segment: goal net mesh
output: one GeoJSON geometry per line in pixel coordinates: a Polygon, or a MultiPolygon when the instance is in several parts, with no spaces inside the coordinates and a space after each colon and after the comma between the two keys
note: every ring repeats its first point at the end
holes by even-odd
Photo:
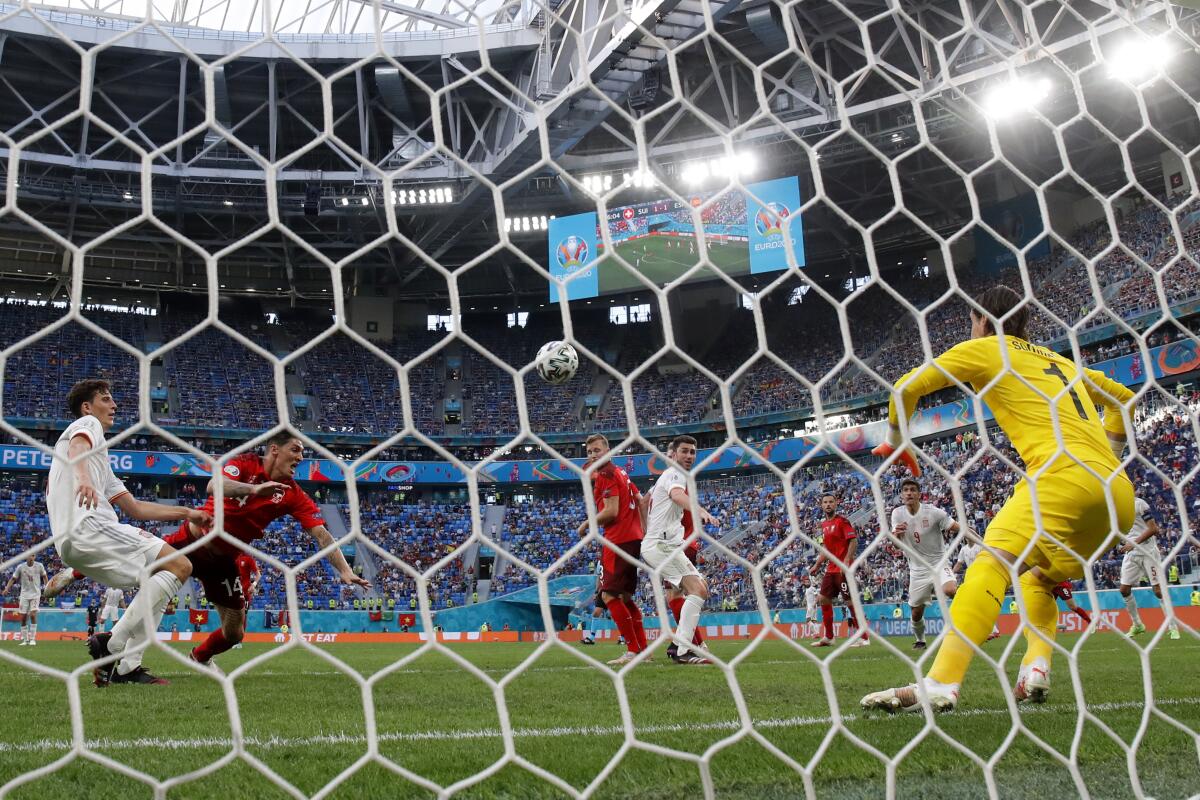
{"type": "MultiPolygon", "coordinates": [[[[705,797],[718,793],[713,761],[752,742],[809,797],[839,788],[822,782],[822,763],[854,752],[880,793],[902,794],[906,765],[936,743],[976,768],[961,796],[1001,796],[997,772],[1016,749],[1082,796],[1106,796],[1088,776],[1088,747],[1119,751],[1115,796],[1147,797],[1146,768],[1196,775],[1197,717],[1186,695],[1162,699],[1155,659],[1175,618],[1164,568],[1195,547],[1197,410],[1171,382],[1199,342],[1184,317],[1200,295],[1197,114],[1200,17],[1187,7],[1157,2],[650,2],[559,2],[494,5],[363,2],[265,2],[227,11],[254,19],[220,57],[191,53],[188,26],[220,27],[191,3],[89,3],[0,5],[0,28],[56,38],[79,58],[77,108],[49,124],[42,108],[0,134],[7,155],[4,217],[63,253],[65,312],[14,323],[0,357],[8,438],[53,452],[10,421],[21,392],[37,394],[51,336],[99,337],[120,354],[138,397],[122,413],[138,422],[110,441],[116,448],[148,435],[217,469],[283,427],[301,431],[286,381],[303,366],[340,361],[371,390],[365,398],[330,376],[304,375],[359,408],[378,445],[351,460],[301,432],[310,455],[341,463],[351,530],[342,541],[292,560],[268,546],[247,549],[285,589],[291,637],[227,675],[213,675],[230,725],[224,754],[182,774],[163,776],[89,736],[82,685],[91,668],[59,669],[5,646],[0,657],[12,673],[36,674],[64,684],[71,734],[61,758],[5,778],[0,797],[83,760],[147,785],[158,798],[239,762],[294,797],[331,795],[376,767],[439,797],[471,791],[513,766],[571,797],[633,791],[615,777],[626,759],[689,764],[705,797]],[[893,669],[858,677],[844,637],[829,654],[810,649],[805,625],[772,624],[779,609],[804,606],[800,577],[822,548],[815,508],[821,492],[836,492],[863,536],[849,580],[856,608],[887,598],[899,609],[917,551],[888,533],[902,475],[866,451],[880,440],[880,422],[855,399],[887,397],[899,377],[967,336],[969,299],[994,283],[1016,287],[1032,309],[1031,337],[1082,364],[1126,356],[1137,393],[1127,465],[1139,491],[1157,497],[1163,624],[1136,641],[1112,630],[1119,607],[1095,614],[1099,625],[1055,649],[1056,700],[1041,715],[1009,700],[1023,637],[980,651],[958,717],[985,716],[997,742],[982,748],[963,728],[929,713],[898,742],[887,729],[864,726],[856,698],[870,690],[912,682],[928,668],[950,605],[940,588],[931,614],[929,655],[910,651],[908,637],[873,636],[873,654],[893,669]],[[474,271],[497,259],[566,293],[587,273],[556,278],[528,231],[546,228],[544,204],[530,222],[523,188],[539,180],[606,217],[633,199],[674,199],[687,234],[650,250],[625,247],[614,226],[600,225],[599,269],[648,303],[653,334],[632,330],[606,359],[603,337],[573,322],[587,305],[557,300],[562,325],[545,338],[568,340],[582,356],[578,381],[610,379],[597,420],[578,429],[617,430],[615,462],[644,451],[665,459],[661,424],[709,420],[727,439],[701,458],[688,483],[700,501],[726,490],[755,497],[759,508],[723,507],[722,527],[698,532],[713,583],[737,584],[756,625],[743,647],[712,650],[728,692],[719,723],[690,713],[706,695],[672,694],[670,709],[637,709],[626,684],[665,655],[665,639],[620,669],[549,633],[511,670],[497,671],[435,637],[371,673],[305,636],[306,572],[339,545],[364,547],[396,583],[414,588],[420,626],[432,632],[443,579],[471,548],[493,548],[515,585],[537,586],[544,628],[554,629],[547,582],[597,558],[603,546],[587,469],[571,464],[590,523],[587,535],[553,550],[488,529],[483,496],[507,450],[523,447],[559,461],[547,409],[562,411],[563,390],[538,380],[531,350],[496,343],[505,333],[463,325],[474,271]],[[344,155],[384,229],[339,259],[311,243],[280,189],[303,152],[269,153],[239,138],[224,79],[246,57],[294,62],[320,91],[324,107],[306,114],[312,144],[344,155]],[[284,761],[262,757],[270,741],[244,731],[242,680],[296,650],[315,673],[340,675],[362,707],[361,755],[317,788],[298,786],[284,761]],[[386,730],[375,695],[381,684],[433,654],[482,685],[498,716],[496,759],[452,782],[437,782],[384,750],[385,740],[471,742],[468,732],[386,730]],[[506,695],[549,654],[563,652],[609,681],[620,711],[613,756],[584,782],[524,754],[525,730],[510,718],[506,695]],[[238,418],[264,432],[234,452],[212,455],[155,415],[154,368],[167,353],[211,353],[208,336],[238,343],[246,372],[263,372],[257,409],[238,418]],[[85,121],[141,167],[123,192],[133,211],[86,235],[46,225],[22,200],[28,155],[52,153],[61,129],[85,121]],[[150,229],[205,266],[206,308],[191,321],[162,321],[162,342],[146,352],[93,306],[94,283],[122,259],[127,235],[150,229]],[[462,470],[471,511],[461,536],[446,532],[423,554],[374,537],[355,481],[362,469],[404,446],[462,470]],[[266,242],[325,271],[334,324],[289,330],[291,351],[281,356],[269,336],[222,320],[221,263],[243,248],[266,242]],[[151,38],[168,45],[203,76],[204,123],[158,143],[99,109],[105,56],[151,38]],[[356,259],[382,245],[411,256],[403,269],[441,274],[448,293],[449,330],[384,347],[348,323],[356,259]],[[200,138],[208,155],[189,166],[232,164],[260,174],[265,226],[196,242],[162,204],[158,180],[184,143],[200,138]],[[374,67],[391,68],[436,111],[380,159],[363,152],[332,89],[374,67]],[[463,431],[501,442],[471,460],[445,443],[430,401],[434,359],[460,344],[478,393],[497,413],[465,420],[463,431]],[[787,268],[750,276],[727,268],[726,203],[744,195],[786,241],[803,225],[812,250],[786,246],[787,268]],[[469,259],[443,260],[452,230],[417,236],[405,219],[425,170],[437,165],[447,205],[462,203],[491,241],[469,259]],[[826,707],[820,715],[762,706],[763,687],[741,680],[764,646],[782,647],[775,682],[799,682],[826,707]],[[776,463],[748,418],[809,408],[811,448],[791,463],[776,463]],[[1123,653],[1141,687],[1118,720],[1087,660],[1103,650],[1123,653]],[[723,342],[689,350],[701,315],[672,296],[704,280],[722,288],[723,342]],[[372,51],[329,70],[305,59],[335,20],[372,51]],[[780,163],[801,176],[802,204],[782,211],[751,186],[780,163]],[[403,51],[454,37],[478,41],[477,57],[442,56],[437,80],[403,51]],[[458,94],[489,92],[503,126],[469,129],[451,110],[458,94]],[[1184,743],[1181,767],[1146,758],[1153,733],[1184,743]],[[699,751],[664,744],[692,724],[716,733],[699,751]],[[525,31],[537,31],[536,56],[516,69],[507,48],[525,31]],[[785,745],[774,734],[789,727],[821,732],[805,748],[785,745]],[[751,477],[716,479],[715,468],[732,450],[751,477]],[[608,143],[588,157],[570,148],[589,133],[608,143]],[[91,44],[73,37],[81,27],[104,29],[91,44]],[[836,259],[845,287],[826,281],[836,259]]],[[[963,526],[981,532],[1011,486],[1030,475],[969,388],[961,386],[933,398],[907,432],[921,444],[925,494],[963,526]]],[[[1114,576],[1111,549],[1083,554],[1080,599],[1093,610],[1114,576]]],[[[660,574],[641,584],[659,619],[673,622],[660,574]]],[[[188,675],[184,652],[156,641],[152,652],[188,675]]],[[[247,548],[225,532],[219,482],[214,536],[247,548]]],[[[1025,622],[1020,595],[1004,599],[1004,611],[1025,622]]],[[[8,549],[2,570],[10,573],[28,554],[8,549]]],[[[595,730],[567,728],[537,736],[589,737],[595,730]]],[[[14,753],[40,746],[33,738],[0,746],[14,753]]],[[[1195,631],[1180,619],[1183,644],[1195,647],[1195,631]]]]}

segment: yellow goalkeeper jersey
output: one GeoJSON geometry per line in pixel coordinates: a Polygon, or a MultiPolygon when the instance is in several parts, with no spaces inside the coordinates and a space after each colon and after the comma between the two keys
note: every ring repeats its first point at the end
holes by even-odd
{"type": "MultiPolygon", "coordinates": [[[[1107,433],[1126,434],[1121,408],[1133,398],[1133,391],[1097,370],[1085,368],[1082,376],[1074,386],[1079,371],[1074,362],[1038,345],[1010,336],[1002,344],[999,336],[992,336],[964,341],[936,358],[933,365],[924,365],[907,373],[895,383],[901,397],[899,410],[894,394],[889,409],[889,422],[896,427],[900,413],[908,419],[921,397],[954,384],[950,376],[978,391],[988,387],[981,396],[1023,460],[1028,472],[1035,472],[1054,460],[1060,453],[1052,407],[1057,408],[1057,425],[1064,449],[1078,460],[1115,469],[1119,463],[1108,442],[1107,433]],[[1007,350],[1010,368],[1007,372],[1001,347],[1007,350]],[[1097,411],[1097,405],[1106,408],[1102,419],[1097,411]]],[[[1065,466],[1071,459],[1063,458],[1051,468],[1065,466]]]]}

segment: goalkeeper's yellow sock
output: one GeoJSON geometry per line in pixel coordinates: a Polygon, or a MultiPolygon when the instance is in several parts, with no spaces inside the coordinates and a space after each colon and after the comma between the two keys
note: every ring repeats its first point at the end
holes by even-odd
{"type": "Polygon", "coordinates": [[[1034,576],[1032,572],[1027,572],[1020,577],[1020,586],[1027,616],[1024,633],[1027,644],[1027,650],[1022,662],[1023,666],[1029,665],[1039,658],[1045,659],[1048,668],[1053,652],[1052,642],[1056,640],[1058,612],[1058,607],[1050,587],[1034,576]],[[1039,636],[1035,630],[1047,637],[1048,641],[1039,636]]]}
{"type": "Polygon", "coordinates": [[[1005,593],[1010,583],[1010,574],[1005,564],[986,550],[980,553],[965,574],[963,583],[954,596],[949,613],[955,630],[948,631],[927,677],[944,684],[960,685],[964,677],[974,653],[972,646],[982,644],[987,638],[1001,610],[1005,593]]]}

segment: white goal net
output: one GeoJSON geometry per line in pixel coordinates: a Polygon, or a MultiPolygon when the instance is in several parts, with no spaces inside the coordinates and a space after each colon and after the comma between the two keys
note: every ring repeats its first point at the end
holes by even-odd
{"type": "MultiPolygon", "coordinates": [[[[188,554],[221,539],[257,559],[268,604],[249,607],[250,631],[272,630],[221,674],[197,666],[164,626],[146,659],[174,683],[148,702],[127,686],[94,693],[81,646],[25,648],[24,607],[3,609],[0,682],[13,721],[0,726],[0,798],[106,790],[203,797],[244,787],[296,796],[656,796],[1026,796],[1035,791],[1094,797],[1180,797],[1200,790],[1200,715],[1196,696],[1200,400],[1200,9],[1141,0],[765,0],[538,0],[481,2],[71,0],[0,4],[0,118],[4,203],[0,211],[3,575],[27,561],[57,563],[40,496],[73,382],[102,374],[120,391],[112,450],[142,454],[116,471],[161,484],[221,468],[289,429],[306,447],[304,484],[319,502],[335,541],[314,547],[291,522],[249,546],[227,531],[223,483],[214,480],[216,532],[188,554]],[[891,719],[863,713],[860,696],[922,678],[949,633],[950,599],[939,581],[927,612],[928,650],[912,650],[909,569],[947,570],[1030,473],[972,386],[956,384],[924,399],[903,433],[919,452],[922,498],[958,523],[937,564],[891,528],[906,471],[873,455],[898,378],[968,337],[975,297],[996,284],[1016,289],[1030,312],[1029,339],[1129,386],[1127,472],[1160,531],[1130,592],[1120,539],[1075,556],[1074,596],[1055,623],[1053,699],[1033,708],[1012,698],[1030,619],[1020,591],[1000,599],[999,639],[980,645],[955,713],[891,719]],[[614,667],[616,630],[592,617],[591,585],[559,583],[628,557],[605,544],[582,442],[601,431],[643,492],[666,467],[667,443],[683,432],[701,440],[687,488],[702,550],[708,665],[676,669],[666,652],[677,620],[663,570],[640,569],[648,648],[614,667]],[[811,648],[823,624],[805,590],[820,583],[821,497],[829,494],[859,534],[830,649],[811,648]],[[566,340],[581,357],[573,380],[550,386],[535,370],[539,345],[566,340]],[[468,607],[506,597],[527,614],[525,637],[483,642],[503,617],[470,616],[468,607]],[[352,638],[359,618],[400,630],[408,613],[417,643],[352,638]],[[322,562],[345,551],[371,589],[347,587],[322,562]],[[860,650],[847,622],[866,621],[872,646],[860,650]],[[580,643],[580,622],[601,635],[594,649],[580,643]]],[[[1064,392],[1044,402],[1085,416],[1086,385],[1060,372],[1064,392]]]]}

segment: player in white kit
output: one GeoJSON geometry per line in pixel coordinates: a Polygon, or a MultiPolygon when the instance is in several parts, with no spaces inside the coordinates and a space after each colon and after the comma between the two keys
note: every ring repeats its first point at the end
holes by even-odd
{"type": "Polygon", "coordinates": [[[805,637],[818,638],[820,634],[818,603],[820,592],[818,587],[814,582],[810,581],[805,591],[805,637]]]}
{"type": "MultiPolygon", "coordinates": [[[[1135,636],[1145,632],[1146,628],[1141,619],[1132,589],[1140,584],[1144,577],[1162,604],[1161,574],[1161,557],[1156,538],[1161,529],[1151,515],[1148,503],[1140,497],[1136,497],[1134,506],[1135,512],[1133,524],[1119,550],[1125,554],[1122,560],[1119,589],[1132,622],[1128,635],[1135,636]]],[[[1168,621],[1169,638],[1176,640],[1181,638],[1175,621],[1168,621]]]]}
{"type": "Polygon", "coordinates": [[[37,622],[38,610],[42,587],[47,578],[45,567],[36,561],[34,554],[29,554],[25,562],[17,566],[4,589],[3,595],[7,595],[16,581],[20,581],[19,612],[22,617],[21,623],[20,646],[36,646],[37,622]]]}
{"type": "Polygon", "coordinates": [[[115,587],[111,587],[106,590],[100,616],[100,625],[101,631],[106,630],[105,623],[110,621],[115,625],[119,619],[119,609],[125,606],[125,598],[123,590],[115,587]]]}
{"type": "MultiPolygon", "coordinates": [[[[957,554],[954,564],[954,571],[956,575],[961,565],[963,573],[970,567],[983,548],[982,542],[969,527],[966,532],[966,539],[961,546],[957,554]]],[[[994,624],[993,629],[986,641],[990,641],[1000,636],[998,624],[994,624]]]]}
{"type": "Polygon", "coordinates": [[[956,535],[960,526],[945,511],[920,501],[920,484],[915,480],[907,479],[902,482],[900,494],[901,505],[893,509],[891,516],[892,534],[898,539],[907,541],[916,556],[908,556],[909,574],[909,591],[908,600],[911,610],[914,638],[913,649],[920,650],[926,648],[924,615],[926,606],[936,600],[935,584],[939,584],[946,599],[952,598],[957,590],[957,583],[954,575],[945,559],[945,534],[956,535]]]}
{"type": "Polygon", "coordinates": [[[96,660],[119,655],[92,670],[97,687],[115,683],[167,683],[147,672],[141,665],[143,651],[149,645],[168,600],[177,594],[192,570],[190,561],[160,539],[118,519],[114,506],[133,519],[152,521],[190,521],[204,528],[211,524],[211,516],[201,510],[136,500],[112,471],[104,433],[113,426],[117,406],[107,381],[89,378],[73,385],[66,402],[75,419],[57,441],[48,481],[47,502],[49,521],[55,544],[64,564],[109,587],[138,588],[142,572],[158,561],[143,587],[111,632],[88,637],[89,655],[96,660]]]}
{"type": "MultiPolygon", "coordinates": [[[[662,580],[672,584],[686,595],[674,636],[677,649],[672,658],[676,663],[694,665],[710,664],[708,660],[690,649],[702,608],[709,595],[707,584],[685,554],[684,511],[691,507],[684,470],[691,470],[697,455],[696,439],[681,434],[675,437],[668,447],[667,456],[679,466],[669,466],[659,477],[649,493],[648,528],[642,543],[641,556],[652,569],[658,570],[662,580]]],[[[719,521],[702,508],[698,508],[700,525],[717,525],[719,521]]]]}

